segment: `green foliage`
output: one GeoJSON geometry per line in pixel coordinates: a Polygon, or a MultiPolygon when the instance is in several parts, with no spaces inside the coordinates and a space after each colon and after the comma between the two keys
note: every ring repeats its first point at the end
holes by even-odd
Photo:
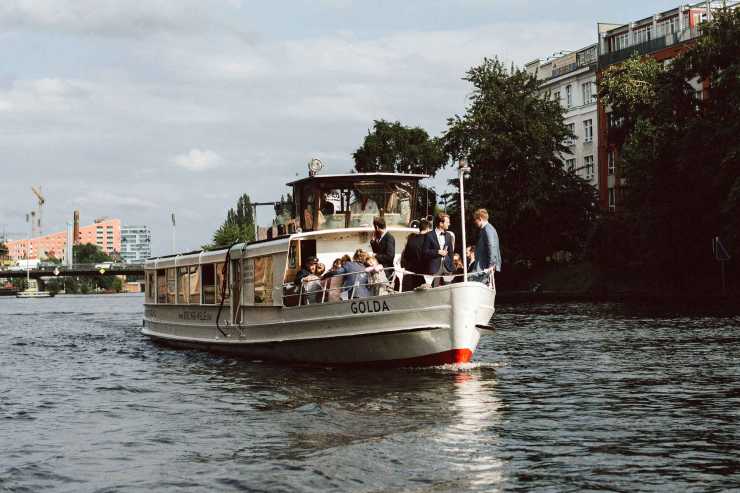
{"type": "Polygon", "coordinates": [[[82,264],[87,264],[112,261],[112,258],[107,254],[97,245],[86,243],[86,244],[73,245],[73,256],[75,263],[82,264]]]}
{"type": "MultiPolygon", "coordinates": [[[[559,250],[580,251],[596,212],[596,191],[585,181],[565,169],[559,157],[569,151],[562,143],[573,136],[564,124],[561,105],[540,94],[538,80],[520,69],[508,71],[498,59],[485,59],[481,65],[470,69],[464,79],[474,86],[464,115],[456,115],[448,120],[448,130],[443,139],[445,151],[455,160],[466,159],[471,167],[471,178],[466,181],[466,204],[468,212],[480,207],[487,208],[502,240],[503,256],[511,261],[539,261],[559,250]]],[[[458,209],[456,199],[451,209],[458,209]]]]}
{"type": "Polygon", "coordinates": [[[418,127],[407,127],[398,122],[389,122],[382,120],[375,120],[373,128],[364,139],[363,145],[354,152],[355,169],[359,172],[383,172],[425,174],[433,175],[447,163],[447,157],[444,153],[439,139],[429,137],[426,131],[418,127]]]}
{"type": "Polygon", "coordinates": [[[244,194],[238,199],[236,207],[228,210],[226,219],[214,234],[213,239],[214,246],[227,246],[235,243],[242,242],[254,241],[255,237],[253,210],[250,198],[247,194],[244,194]]]}
{"type": "Polygon", "coordinates": [[[4,243],[0,242],[0,256],[7,256],[9,252],[9,250],[7,246],[4,243]]]}
{"type": "Polygon", "coordinates": [[[740,87],[740,9],[723,9],[711,23],[703,25],[703,35],[693,47],[674,61],[667,70],[656,69],[656,62],[632,58],[620,68],[606,71],[600,94],[610,104],[615,116],[626,121],[620,163],[626,183],[623,221],[633,226],[632,236],[624,240],[633,244],[641,262],[636,269],[668,285],[697,289],[698,277],[717,270],[710,247],[712,237],[720,235],[734,257],[740,256],[740,206],[740,87]],[[706,98],[698,99],[691,80],[710,81],[706,98]],[[640,80],[640,84],[629,86],[629,80],[640,80]]]}

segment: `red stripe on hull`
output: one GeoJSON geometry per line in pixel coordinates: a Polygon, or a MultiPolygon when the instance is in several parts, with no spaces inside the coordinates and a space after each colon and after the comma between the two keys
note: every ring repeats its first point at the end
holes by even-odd
{"type": "Polygon", "coordinates": [[[373,361],[365,363],[340,364],[337,366],[378,367],[412,367],[435,366],[450,364],[468,363],[472,360],[473,352],[466,348],[464,349],[455,349],[443,352],[418,357],[402,359],[390,360],[373,361]]]}

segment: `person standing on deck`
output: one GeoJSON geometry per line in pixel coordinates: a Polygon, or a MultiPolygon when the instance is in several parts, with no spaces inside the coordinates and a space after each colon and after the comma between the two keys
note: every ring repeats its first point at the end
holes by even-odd
{"type": "Polygon", "coordinates": [[[454,271],[452,260],[452,252],[454,252],[454,240],[450,232],[448,231],[450,223],[449,215],[445,213],[438,213],[435,217],[434,229],[427,234],[424,240],[423,249],[423,254],[427,264],[426,273],[435,276],[431,286],[437,286],[445,284],[441,276],[448,274],[454,271]]]}
{"type": "Polygon", "coordinates": [[[374,235],[370,242],[371,249],[377,260],[386,270],[386,274],[390,275],[390,269],[394,267],[395,249],[395,240],[393,236],[387,232],[387,227],[384,218],[380,217],[373,218],[374,235]]]}
{"type": "MultiPolygon", "coordinates": [[[[476,272],[481,273],[486,270],[492,268],[497,272],[501,272],[502,261],[499,244],[499,238],[496,230],[488,221],[489,215],[486,209],[479,209],[474,212],[473,217],[474,223],[480,230],[475,253],[476,268],[476,272]]],[[[481,280],[485,279],[485,273],[474,278],[476,280],[481,280]]]]}
{"type": "Polygon", "coordinates": [[[412,233],[408,238],[405,247],[401,256],[401,267],[415,274],[406,273],[403,278],[403,291],[410,291],[425,283],[423,275],[426,271],[426,263],[423,253],[423,249],[424,239],[430,230],[431,226],[430,222],[425,219],[420,220],[419,233],[412,233]]]}

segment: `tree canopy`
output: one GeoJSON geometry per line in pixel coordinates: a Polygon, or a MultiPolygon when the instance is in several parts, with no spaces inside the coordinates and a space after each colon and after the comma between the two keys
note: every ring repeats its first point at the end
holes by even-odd
{"type": "Polygon", "coordinates": [[[715,14],[715,20],[702,25],[703,34],[693,47],[678,57],[665,69],[652,59],[635,57],[605,72],[599,94],[612,111],[614,121],[622,121],[622,147],[619,160],[620,177],[626,179],[623,221],[633,227],[633,235],[623,240],[632,244],[639,256],[636,260],[641,271],[672,284],[696,286],[697,270],[700,276],[713,269],[711,238],[720,236],[734,256],[740,255],[738,236],[740,227],[740,72],[740,9],[723,9],[715,14]]]}
{"type": "Polygon", "coordinates": [[[475,208],[487,208],[500,235],[505,256],[513,260],[539,261],[559,250],[580,251],[596,213],[596,191],[586,181],[565,170],[560,157],[569,151],[562,142],[573,136],[565,124],[560,104],[541,94],[538,79],[524,71],[516,69],[507,70],[498,59],[485,59],[481,65],[471,68],[463,78],[474,86],[465,113],[449,118],[447,131],[443,138],[444,150],[455,160],[466,159],[471,167],[471,178],[466,181],[466,204],[470,212],[475,208]]]}
{"type": "Polygon", "coordinates": [[[213,242],[215,246],[227,246],[235,243],[253,241],[255,238],[255,228],[252,204],[250,198],[247,194],[243,194],[238,200],[235,208],[231,208],[227,211],[227,215],[224,222],[213,235],[213,242]]]}
{"type": "Polygon", "coordinates": [[[428,133],[423,129],[418,127],[407,127],[398,122],[389,122],[381,119],[374,121],[373,130],[368,132],[361,147],[354,152],[355,169],[359,172],[389,172],[426,174],[433,175],[447,163],[447,158],[438,139],[429,137],[428,133]]]}
{"type": "MultiPolygon", "coordinates": [[[[440,138],[430,138],[427,132],[422,128],[405,126],[398,122],[389,122],[381,119],[374,121],[373,130],[369,131],[361,147],[354,152],[355,170],[359,172],[384,172],[422,174],[433,176],[448,163],[448,157],[445,153],[440,138]]],[[[434,211],[437,200],[437,194],[433,188],[420,185],[417,200],[416,209],[422,216],[434,211]]]]}

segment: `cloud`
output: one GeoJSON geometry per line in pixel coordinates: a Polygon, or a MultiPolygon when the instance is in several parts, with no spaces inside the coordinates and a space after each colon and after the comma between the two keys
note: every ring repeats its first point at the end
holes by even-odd
{"type": "Polygon", "coordinates": [[[221,165],[223,160],[216,152],[209,150],[191,149],[188,153],[176,156],[173,160],[173,163],[178,166],[193,171],[203,171],[217,167],[221,165]]]}

